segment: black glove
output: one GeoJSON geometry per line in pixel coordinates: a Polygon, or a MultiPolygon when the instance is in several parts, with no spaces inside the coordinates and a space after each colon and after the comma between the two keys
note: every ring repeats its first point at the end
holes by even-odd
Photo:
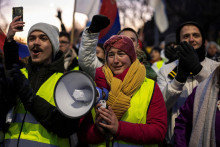
{"type": "Polygon", "coordinates": [[[165,47],[165,55],[169,60],[169,62],[172,62],[176,60],[177,59],[178,59],[177,53],[177,49],[172,46],[169,46],[165,47]]]}
{"type": "Polygon", "coordinates": [[[195,75],[196,75],[201,71],[202,67],[202,66],[199,61],[199,58],[196,52],[193,47],[186,42],[181,42],[179,46],[177,47],[178,51],[178,56],[179,56],[181,60],[184,64],[185,69],[189,72],[192,72],[194,76],[195,75]]]}
{"type": "Polygon", "coordinates": [[[187,78],[190,74],[190,72],[186,70],[184,63],[180,58],[179,61],[177,68],[177,75],[175,77],[176,80],[181,83],[185,83],[187,79],[187,78]]]}
{"type": "Polygon", "coordinates": [[[17,93],[20,99],[24,105],[27,110],[30,108],[34,97],[32,89],[30,86],[28,79],[26,79],[24,75],[21,72],[18,65],[14,64],[12,69],[10,71],[10,75],[13,81],[17,91],[17,93]]]}
{"type": "Polygon", "coordinates": [[[96,15],[94,16],[93,16],[91,24],[89,28],[88,27],[88,31],[92,32],[90,33],[95,33],[99,32],[103,29],[107,27],[110,23],[110,19],[109,21],[108,17],[101,15],[96,15]]]}

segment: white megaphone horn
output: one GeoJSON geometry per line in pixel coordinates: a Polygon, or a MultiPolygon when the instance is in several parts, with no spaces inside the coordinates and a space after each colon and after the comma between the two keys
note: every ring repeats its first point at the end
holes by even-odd
{"type": "Polygon", "coordinates": [[[57,109],[63,114],[68,117],[73,118],[78,118],[83,116],[88,113],[97,102],[101,102],[103,106],[105,104],[103,100],[107,100],[108,96],[108,91],[104,88],[100,88],[96,87],[94,82],[92,78],[89,75],[82,71],[72,71],[66,73],[60,78],[56,84],[54,92],[54,98],[57,109]]]}

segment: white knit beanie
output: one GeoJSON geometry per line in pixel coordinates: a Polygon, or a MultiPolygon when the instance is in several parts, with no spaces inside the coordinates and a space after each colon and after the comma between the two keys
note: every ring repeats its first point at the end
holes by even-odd
{"type": "Polygon", "coordinates": [[[41,31],[47,35],[52,45],[53,51],[53,59],[54,59],[56,54],[59,50],[59,31],[57,27],[50,24],[44,23],[38,23],[34,25],[30,28],[30,29],[28,33],[27,39],[27,43],[29,43],[28,39],[30,34],[34,31],[41,31]]]}

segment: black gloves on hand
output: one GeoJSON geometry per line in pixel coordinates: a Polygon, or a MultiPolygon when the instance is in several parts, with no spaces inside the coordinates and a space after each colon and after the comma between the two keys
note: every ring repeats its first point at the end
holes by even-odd
{"type": "Polygon", "coordinates": [[[14,64],[13,67],[10,72],[10,75],[13,81],[17,91],[17,93],[20,99],[24,105],[26,109],[30,108],[31,105],[34,97],[32,89],[30,86],[28,79],[26,79],[24,75],[21,72],[19,68],[19,66],[14,64]]]}
{"type": "Polygon", "coordinates": [[[192,72],[194,76],[195,75],[196,75],[201,71],[202,67],[202,66],[199,61],[199,58],[196,52],[193,47],[186,42],[181,42],[179,46],[178,47],[178,55],[180,58],[181,62],[183,62],[184,70],[185,68],[188,72],[192,72]]]}
{"type": "Polygon", "coordinates": [[[185,83],[187,79],[187,78],[190,74],[191,73],[187,71],[183,62],[180,58],[179,61],[179,63],[177,67],[177,75],[175,77],[176,80],[181,83],[185,83]]]}
{"type": "Polygon", "coordinates": [[[96,15],[94,16],[93,16],[91,24],[89,28],[88,27],[88,31],[90,31],[92,33],[97,33],[101,31],[101,30],[105,28],[110,24],[110,19],[109,21],[108,17],[101,15],[96,15]]]}
{"type": "Polygon", "coordinates": [[[177,49],[172,46],[169,46],[165,47],[165,55],[169,60],[169,62],[172,62],[178,59],[177,53],[177,49]]]}

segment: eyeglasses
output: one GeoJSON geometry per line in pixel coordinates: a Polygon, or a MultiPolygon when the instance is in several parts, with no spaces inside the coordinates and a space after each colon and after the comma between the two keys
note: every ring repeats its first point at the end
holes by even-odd
{"type": "Polygon", "coordinates": [[[67,41],[60,41],[60,44],[69,44],[69,42],[67,41]]]}

